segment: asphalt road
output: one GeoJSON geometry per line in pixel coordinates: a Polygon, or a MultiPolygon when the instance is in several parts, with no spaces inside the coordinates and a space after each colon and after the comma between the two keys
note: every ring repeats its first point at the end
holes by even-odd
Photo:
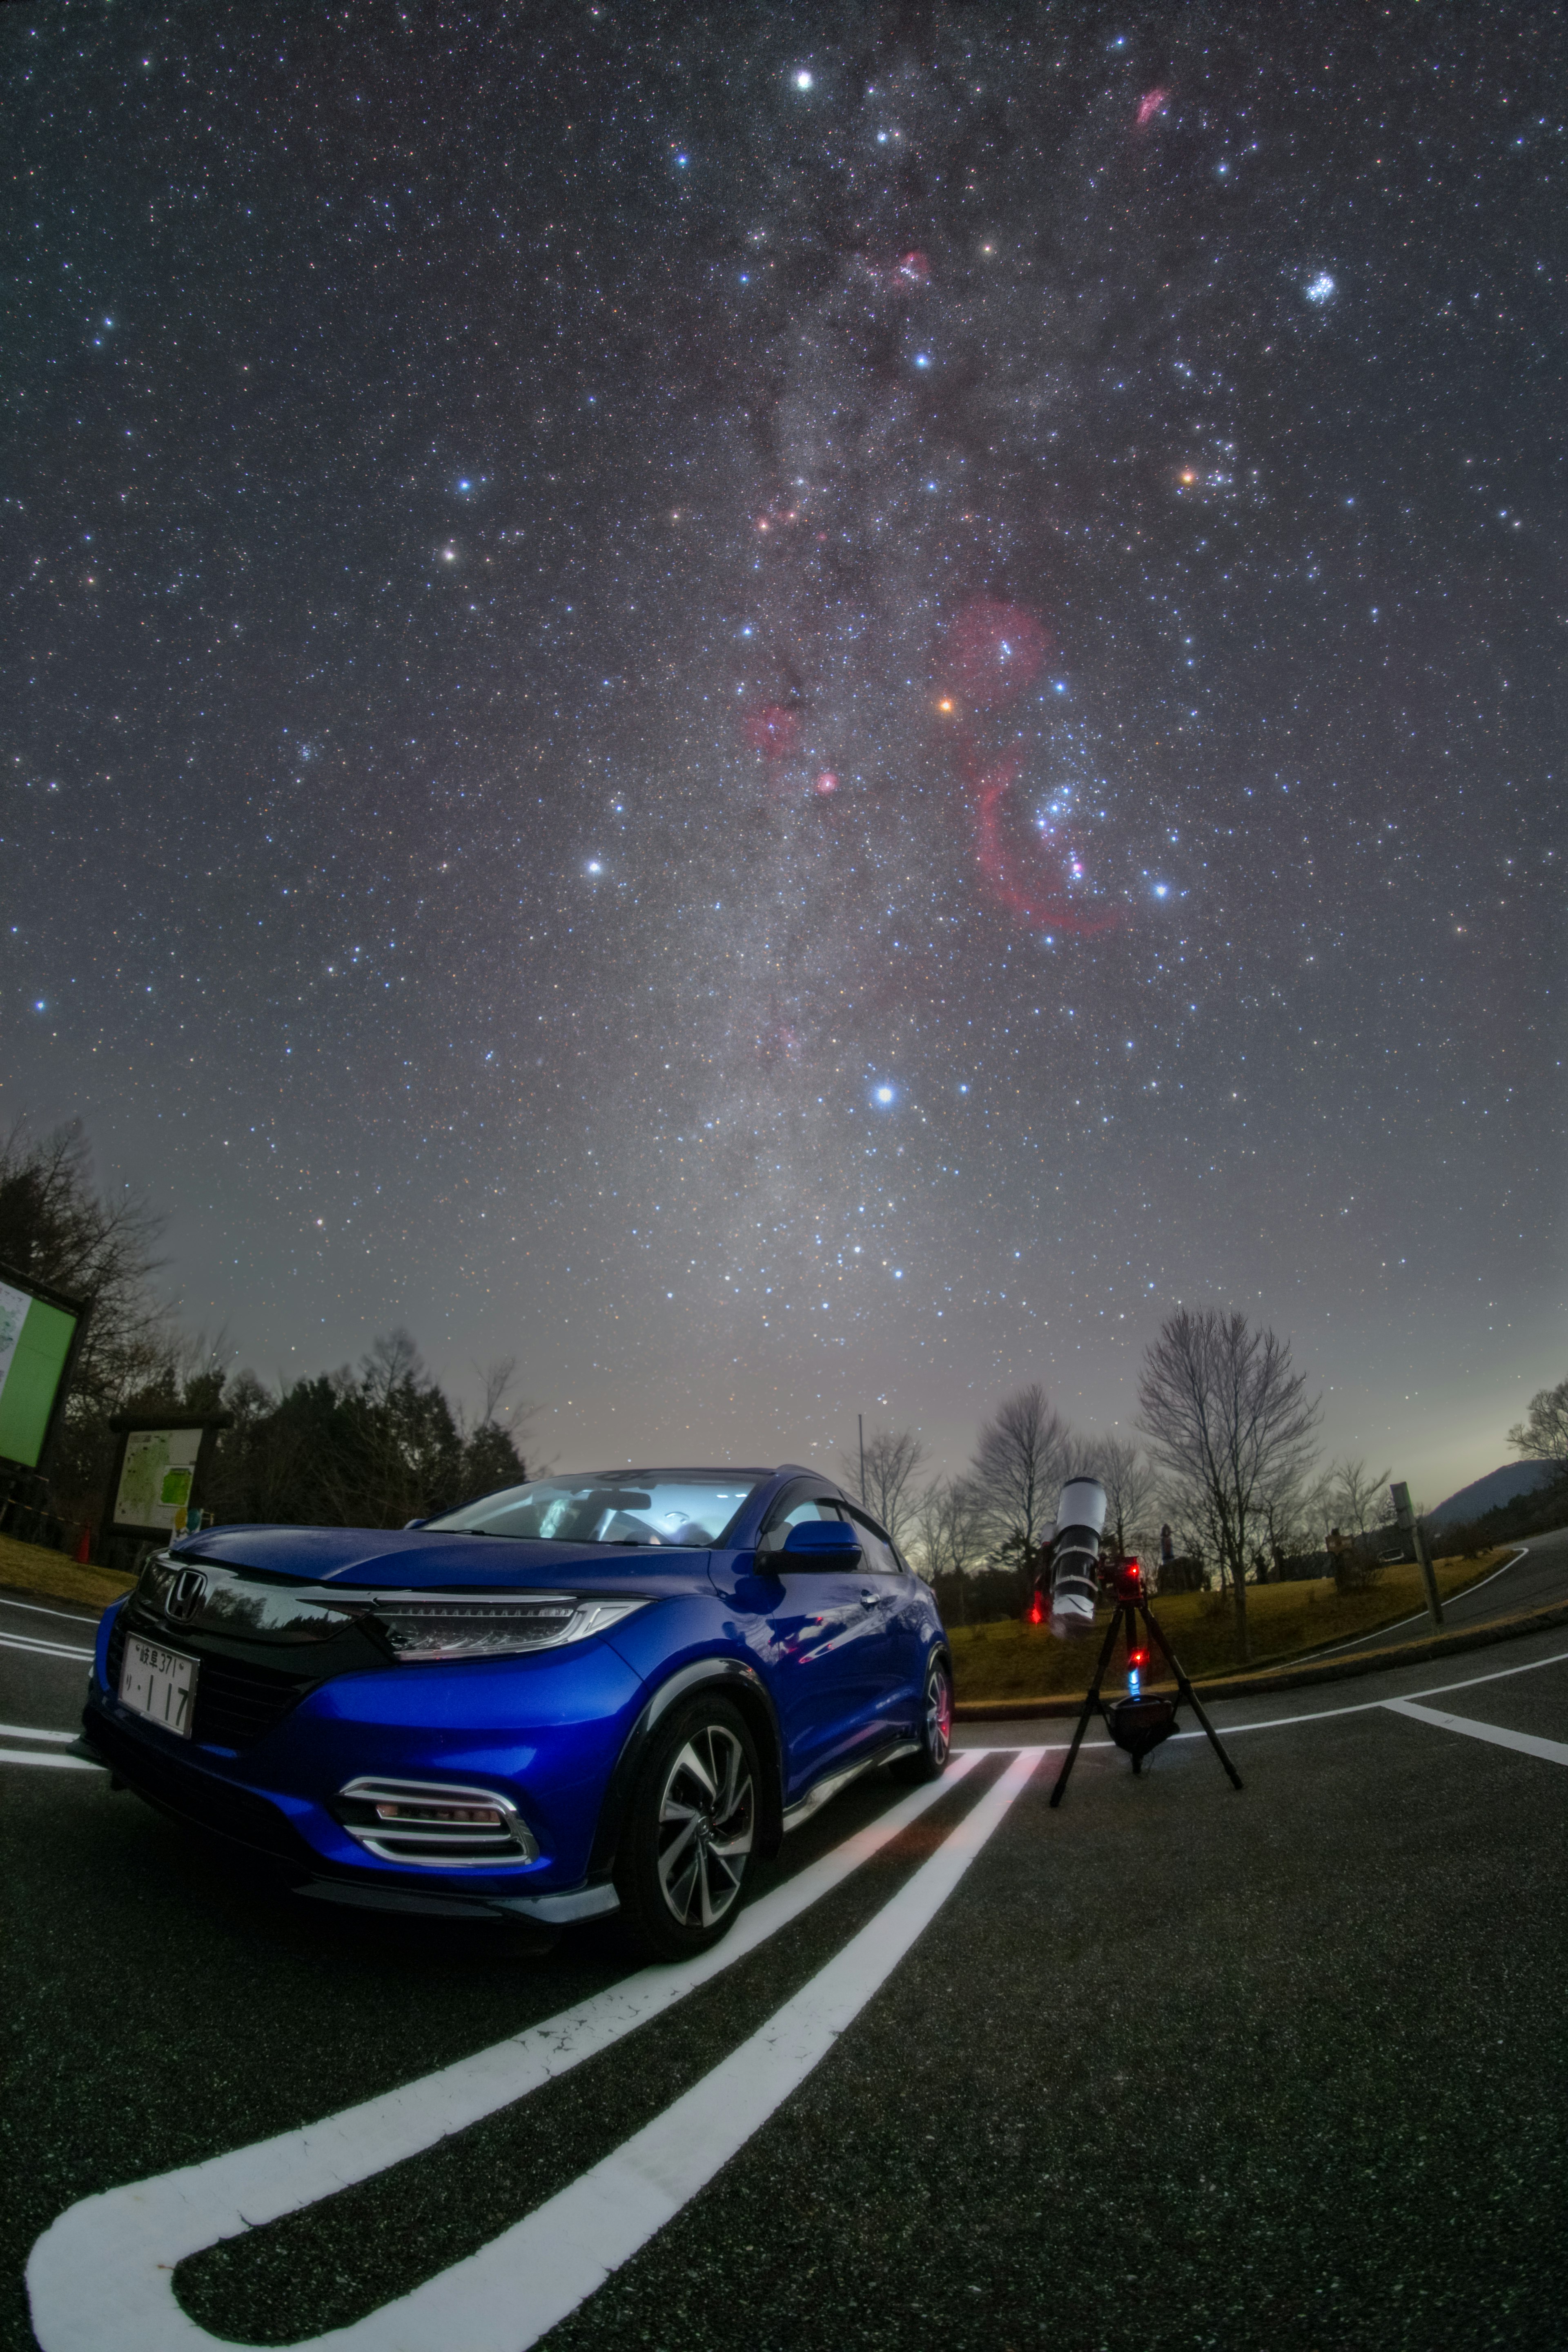
{"type": "MultiPolygon", "coordinates": [[[[1456,1629],[1568,1601],[1568,1528],[1532,1536],[1516,1556],[1461,1593],[1443,1602],[1445,1630],[1456,1629]]],[[[1394,1625],[1325,1647],[1313,1656],[1347,1657],[1426,1641],[1435,1630],[1425,1608],[1394,1625]]]]}
{"type": "MultiPolygon", "coordinates": [[[[1560,2348],[1568,2336],[1563,1843],[1568,1822],[1568,1634],[1541,1635],[1430,1665],[1216,1710],[1247,1786],[1236,1794],[1199,1737],[1171,1741],[1138,1780],[1108,1747],[1086,1746],[1061,1811],[1047,1804],[1061,1747],[1018,1743],[1022,1726],[965,1726],[956,1772],[929,1803],[874,1776],[792,1838],[705,1981],[629,1969],[610,1923],[551,1940],[514,1927],[440,1929],[291,1900],[68,1762],[2,1765],[12,2082],[5,2106],[8,2290],[0,2343],[76,2352],[332,2340],[346,2352],[508,2352],[546,2336],[553,2352],[954,2347],[952,2352],[1310,2352],[1560,2348]],[[36,2241],[36,2338],[20,2274],[36,2241]]],[[[36,1644],[86,1645],[84,1617],[1,1605],[0,1753],[63,1758],[63,1744],[18,1735],[71,1727],[84,1665],[36,1644]]]]}

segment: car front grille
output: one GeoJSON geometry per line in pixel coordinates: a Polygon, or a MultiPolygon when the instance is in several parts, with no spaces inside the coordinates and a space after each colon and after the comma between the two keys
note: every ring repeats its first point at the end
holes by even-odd
{"type": "MultiPolygon", "coordinates": [[[[188,1652],[199,1660],[192,1737],[197,1743],[237,1750],[248,1747],[282,1719],[321,1676],[296,1673],[216,1654],[201,1642],[186,1642],[159,1630],[151,1638],[188,1652]]],[[[118,1696],[127,1633],[123,1612],[112,1628],[106,1655],[107,1685],[112,1695],[118,1696]]]]}

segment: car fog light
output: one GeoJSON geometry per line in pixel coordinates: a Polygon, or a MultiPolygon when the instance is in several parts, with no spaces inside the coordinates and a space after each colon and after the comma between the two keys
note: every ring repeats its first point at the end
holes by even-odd
{"type": "Polygon", "coordinates": [[[343,1829],[369,1852],[383,1860],[426,1867],[452,1868],[515,1864],[537,1859],[539,1846],[510,1799],[498,1792],[464,1785],[359,1778],[342,1788],[332,1810],[343,1829]]]}

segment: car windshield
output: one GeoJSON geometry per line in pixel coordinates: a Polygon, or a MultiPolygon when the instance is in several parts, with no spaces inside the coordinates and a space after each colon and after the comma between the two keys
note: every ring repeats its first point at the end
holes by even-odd
{"type": "Polygon", "coordinates": [[[426,1523],[432,1528],[534,1540],[649,1546],[710,1546],[719,1539],[757,1483],[754,1474],[731,1475],[675,1472],[628,1475],[623,1480],[601,1473],[551,1477],[499,1492],[426,1523]]]}

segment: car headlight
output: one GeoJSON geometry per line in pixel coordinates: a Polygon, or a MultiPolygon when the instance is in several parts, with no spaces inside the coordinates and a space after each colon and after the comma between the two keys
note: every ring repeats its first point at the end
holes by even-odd
{"type": "Polygon", "coordinates": [[[648,1603],[641,1598],[592,1599],[562,1593],[513,1600],[438,1600],[412,1595],[377,1601],[372,1616],[399,1663],[449,1661],[517,1654],[577,1643],[615,1624],[648,1603]]]}

